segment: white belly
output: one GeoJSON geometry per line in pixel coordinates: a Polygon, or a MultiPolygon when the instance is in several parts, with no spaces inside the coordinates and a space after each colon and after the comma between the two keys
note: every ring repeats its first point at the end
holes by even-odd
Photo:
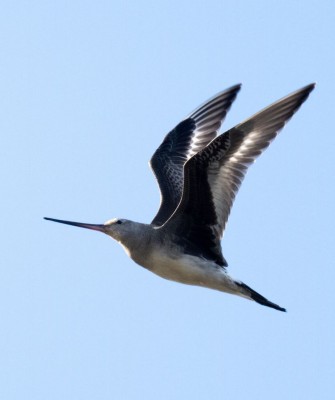
{"type": "Polygon", "coordinates": [[[213,262],[193,256],[185,254],[180,257],[170,257],[154,251],[148,259],[148,264],[143,266],[149,269],[154,273],[166,279],[186,284],[200,286],[227,292],[232,293],[236,293],[236,286],[224,269],[213,262]]]}

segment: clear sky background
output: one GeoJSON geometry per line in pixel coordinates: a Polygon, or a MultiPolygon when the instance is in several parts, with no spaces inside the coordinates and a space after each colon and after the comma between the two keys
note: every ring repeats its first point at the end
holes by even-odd
{"type": "Polygon", "coordinates": [[[335,159],[334,102],[335,82],[335,6],[333,1],[115,1],[31,1],[2,1],[0,17],[0,125],[1,226],[0,305],[0,398],[5,400],[206,399],[324,399],[334,399],[335,354],[334,295],[335,194],[334,183],[335,159]],[[289,311],[285,314],[227,294],[165,281],[134,264],[118,244],[102,234],[43,221],[44,216],[96,223],[118,216],[149,223],[158,208],[159,198],[157,185],[146,163],[167,132],[192,110],[220,90],[242,81],[243,87],[224,125],[226,130],[272,102],[315,80],[318,87],[262,157],[252,166],[237,197],[222,245],[230,273],[289,311]]]}

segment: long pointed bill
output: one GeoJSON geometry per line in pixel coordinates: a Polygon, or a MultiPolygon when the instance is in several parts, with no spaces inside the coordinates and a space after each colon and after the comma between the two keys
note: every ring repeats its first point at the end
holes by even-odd
{"type": "Polygon", "coordinates": [[[45,220],[47,220],[64,224],[75,226],[87,229],[98,231],[105,233],[105,225],[101,224],[92,224],[82,223],[70,221],[61,220],[50,218],[44,217],[45,220]]]}

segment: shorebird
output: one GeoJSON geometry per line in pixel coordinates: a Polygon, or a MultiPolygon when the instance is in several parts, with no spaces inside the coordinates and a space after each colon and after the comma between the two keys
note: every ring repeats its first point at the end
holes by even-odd
{"type": "Polygon", "coordinates": [[[190,285],[200,286],[240,296],[280,311],[287,311],[278,305],[268,300],[241,281],[233,278],[227,273],[227,263],[222,253],[221,241],[233,202],[248,168],[270,143],[307,98],[316,84],[311,84],[276,102],[224,133],[218,134],[221,125],[240,89],[241,85],[236,85],[218,94],[199,107],[168,133],[150,160],[150,165],[159,184],[161,195],[161,202],[158,212],[150,224],[140,223],[125,219],[112,219],[103,224],[91,224],[48,218],[44,219],[97,231],[107,234],[120,243],[134,262],[166,279],[190,285]]]}

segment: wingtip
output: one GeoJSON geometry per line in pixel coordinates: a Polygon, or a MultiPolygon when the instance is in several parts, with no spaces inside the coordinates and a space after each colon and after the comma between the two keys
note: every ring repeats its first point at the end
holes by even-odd
{"type": "Polygon", "coordinates": [[[239,91],[241,89],[242,85],[242,83],[238,83],[234,85],[230,88],[230,90],[234,90],[239,91]]]}
{"type": "Polygon", "coordinates": [[[314,89],[316,85],[315,81],[314,83],[311,83],[292,93],[291,95],[299,94],[299,93],[307,97],[304,99],[306,99],[314,89]]]}
{"type": "Polygon", "coordinates": [[[296,96],[306,96],[304,97],[304,101],[306,100],[309,95],[314,89],[316,85],[316,83],[311,83],[307,85],[306,85],[299,89],[291,93],[279,100],[279,101],[284,100],[289,98],[293,98],[296,96]]]}
{"type": "Polygon", "coordinates": [[[305,89],[309,91],[315,90],[314,89],[317,84],[316,82],[313,82],[309,84],[304,87],[303,89],[305,89]]]}
{"type": "Polygon", "coordinates": [[[306,101],[310,94],[314,89],[316,85],[316,83],[311,83],[294,92],[290,95],[286,96],[286,98],[297,96],[301,98],[300,103],[301,104],[305,101],[306,101]]]}

